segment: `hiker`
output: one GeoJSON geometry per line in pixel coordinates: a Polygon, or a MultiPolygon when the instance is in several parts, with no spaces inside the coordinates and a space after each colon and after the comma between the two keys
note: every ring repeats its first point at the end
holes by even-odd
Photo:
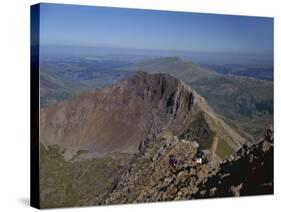
{"type": "Polygon", "coordinates": [[[203,156],[204,154],[203,149],[200,145],[197,150],[196,157],[196,161],[198,164],[202,164],[203,160],[203,156]]]}
{"type": "Polygon", "coordinates": [[[177,162],[177,160],[175,155],[170,155],[169,162],[170,166],[175,167],[175,166],[177,162]]]}

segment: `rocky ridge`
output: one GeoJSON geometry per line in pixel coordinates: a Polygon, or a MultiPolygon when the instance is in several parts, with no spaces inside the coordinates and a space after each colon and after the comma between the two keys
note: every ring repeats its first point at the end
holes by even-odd
{"type": "Polygon", "coordinates": [[[177,137],[168,132],[163,132],[158,135],[149,139],[144,147],[140,149],[139,153],[135,154],[128,164],[119,172],[108,194],[97,197],[90,197],[85,200],[85,205],[100,204],[134,203],[141,202],[149,202],[188,199],[192,194],[197,192],[199,189],[198,185],[208,177],[214,175],[218,170],[220,160],[208,150],[204,150],[204,154],[203,157],[205,161],[202,165],[198,165],[196,161],[196,156],[199,146],[196,141],[188,141],[177,137]],[[173,167],[169,166],[169,157],[172,153],[177,156],[177,164],[173,167]]]}
{"type": "Polygon", "coordinates": [[[161,133],[157,136],[150,139],[144,148],[139,151],[119,173],[107,194],[99,196],[85,198],[84,205],[101,204],[113,204],[164,201],[194,199],[217,197],[223,197],[266,194],[273,194],[273,134],[270,129],[266,134],[265,139],[250,146],[245,145],[235,154],[229,159],[222,162],[213,154],[208,150],[204,150],[202,155],[203,161],[202,165],[196,162],[196,153],[200,147],[196,141],[190,141],[178,138],[169,133],[161,133]],[[169,165],[169,155],[173,154],[177,156],[177,164],[173,167],[169,165]]]}

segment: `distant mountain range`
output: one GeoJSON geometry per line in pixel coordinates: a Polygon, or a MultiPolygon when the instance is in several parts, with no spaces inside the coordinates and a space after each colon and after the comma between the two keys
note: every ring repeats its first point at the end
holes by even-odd
{"type": "Polygon", "coordinates": [[[224,74],[228,74],[242,76],[250,77],[263,80],[268,80],[273,81],[273,67],[270,65],[265,66],[261,65],[257,66],[250,65],[230,64],[221,65],[207,64],[202,64],[202,66],[213,70],[219,73],[224,74]]]}
{"type": "Polygon", "coordinates": [[[217,76],[219,75],[215,72],[204,68],[191,62],[183,60],[178,57],[166,57],[162,58],[159,58],[148,60],[132,65],[134,66],[129,66],[125,69],[132,70],[141,70],[145,71],[149,73],[168,73],[187,83],[194,82],[203,79],[208,78],[212,78],[217,76]]]}
{"type": "Polygon", "coordinates": [[[80,58],[56,58],[55,60],[47,61],[42,62],[40,66],[40,94],[41,106],[45,106],[51,104],[70,98],[84,91],[91,90],[104,87],[110,85],[114,84],[122,79],[126,78],[131,74],[126,71],[120,71],[115,69],[126,65],[127,65],[127,62],[114,61],[106,59],[107,60],[101,60],[97,58],[89,57],[81,60],[80,58]]]}
{"type": "Polygon", "coordinates": [[[257,65],[268,66],[272,66],[273,62],[273,52],[263,52],[265,53],[257,52],[246,53],[238,52],[217,52],[187,51],[152,49],[121,48],[113,47],[98,47],[66,46],[58,45],[60,46],[50,45],[41,45],[40,48],[40,57],[44,59],[47,58],[56,58],[64,56],[67,57],[95,57],[106,59],[119,60],[128,62],[136,62],[141,60],[145,60],[153,58],[167,57],[174,56],[178,57],[192,61],[197,64],[210,64],[214,65],[229,64],[243,64],[249,66],[257,65]]]}

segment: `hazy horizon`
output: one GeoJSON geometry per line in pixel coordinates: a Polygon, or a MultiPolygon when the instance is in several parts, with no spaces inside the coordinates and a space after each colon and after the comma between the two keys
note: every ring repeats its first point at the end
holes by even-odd
{"type": "Polygon", "coordinates": [[[224,64],[233,64],[254,65],[258,65],[273,66],[273,54],[267,54],[257,53],[253,54],[249,53],[225,52],[211,52],[189,51],[170,50],[148,49],[126,48],[109,47],[95,46],[82,46],[60,45],[40,45],[40,55],[41,59],[51,56],[61,57],[62,56],[89,57],[96,57],[94,56],[103,57],[116,57],[116,59],[124,58],[125,59],[129,59],[126,57],[133,57],[146,59],[158,57],[178,57],[189,60],[196,63],[217,64],[223,65],[224,64]]]}

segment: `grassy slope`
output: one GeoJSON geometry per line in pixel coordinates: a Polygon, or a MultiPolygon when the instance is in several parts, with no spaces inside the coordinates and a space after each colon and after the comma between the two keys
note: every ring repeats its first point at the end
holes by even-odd
{"type": "Polygon", "coordinates": [[[54,103],[58,101],[64,100],[70,98],[74,96],[82,90],[86,88],[79,82],[73,82],[58,74],[51,72],[40,71],[40,96],[41,106],[43,106],[54,103]]]}
{"type": "Polygon", "coordinates": [[[224,160],[225,159],[227,158],[235,152],[235,150],[226,142],[222,139],[219,139],[217,149],[216,148],[216,153],[220,158],[224,160]]]}
{"type": "Polygon", "coordinates": [[[115,175],[126,160],[128,156],[124,154],[110,155],[98,158],[76,161],[66,161],[57,147],[53,146],[47,148],[41,145],[40,150],[40,193],[41,207],[44,208],[63,207],[78,206],[83,204],[83,200],[89,196],[98,196],[106,191],[111,185],[115,175]]]}
{"type": "Polygon", "coordinates": [[[273,84],[268,81],[263,81],[250,78],[245,78],[233,76],[222,76],[214,78],[203,80],[197,81],[199,82],[190,83],[193,88],[199,92],[215,110],[219,111],[220,113],[228,118],[234,119],[238,119],[242,117],[253,117],[257,115],[262,115],[263,112],[269,113],[273,113],[273,84]]]}
{"type": "Polygon", "coordinates": [[[219,120],[212,117],[207,114],[199,113],[196,119],[195,119],[191,122],[190,126],[181,136],[181,138],[184,138],[188,140],[196,140],[203,148],[211,150],[216,137],[218,140],[218,144],[216,150],[215,148],[215,152],[221,159],[225,159],[235,152],[235,149],[230,145],[233,141],[234,138],[231,135],[232,132],[228,131],[229,129],[224,127],[227,125],[222,124],[219,120]]]}
{"type": "Polygon", "coordinates": [[[258,140],[262,138],[262,136],[266,130],[271,125],[273,125],[273,115],[266,115],[264,116],[252,118],[243,118],[235,121],[235,123],[243,128],[245,132],[246,131],[248,132],[256,139],[254,140],[258,140]]]}

